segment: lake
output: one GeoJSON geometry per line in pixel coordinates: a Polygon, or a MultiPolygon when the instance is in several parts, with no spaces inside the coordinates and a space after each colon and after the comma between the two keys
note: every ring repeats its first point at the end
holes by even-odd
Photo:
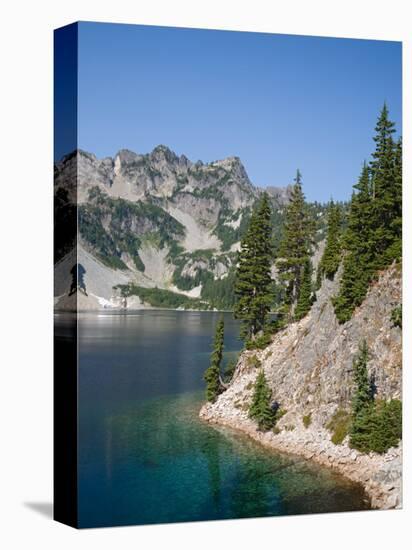
{"type": "MultiPolygon", "coordinates": [[[[370,508],[361,487],[346,480],[330,470],[296,457],[275,453],[263,448],[245,436],[226,428],[210,426],[199,420],[198,412],[204,397],[203,371],[207,368],[212,345],[214,326],[221,314],[210,312],[192,312],[148,310],[126,313],[79,313],[79,527],[91,527],[142,524],[357,510],[370,508]]],[[[225,360],[236,357],[241,345],[238,336],[239,327],[229,314],[225,314],[225,360]]]]}

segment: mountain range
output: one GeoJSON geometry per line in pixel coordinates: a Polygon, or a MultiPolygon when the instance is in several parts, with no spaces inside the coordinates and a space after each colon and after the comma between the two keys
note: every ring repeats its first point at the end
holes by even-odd
{"type": "MultiPolygon", "coordinates": [[[[121,149],[115,156],[101,159],[90,153],[78,149],[55,165],[55,202],[58,220],[67,218],[63,214],[77,205],[77,235],[57,228],[56,285],[55,300],[58,307],[65,307],[68,273],[76,262],[82,266],[85,292],[78,296],[78,308],[83,309],[99,309],[107,307],[141,307],[147,305],[204,309],[214,308],[229,309],[233,306],[233,281],[237,252],[254,205],[264,190],[269,194],[272,204],[275,245],[279,240],[284,210],[293,186],[261,188],[252,184],[240,159],[232,157],[208,163],[193,162],[183,155],[179,156],[164,145],[160,145],[147,155],[121,149]],[[78,239],[76,260],[71,252],[76,237],[78,239]]],[[[324,206],[316,203],[310,206],[319,226],[319,241],[323,233],[324,206]]]]}

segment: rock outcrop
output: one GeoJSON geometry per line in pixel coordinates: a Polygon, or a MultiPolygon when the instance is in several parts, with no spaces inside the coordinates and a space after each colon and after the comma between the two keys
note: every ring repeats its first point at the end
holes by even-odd
{"type": "Polygon", "coordinates": [[[325,428],[337,409],[349,409],[353,390],[352,363],[361,340],[366,339],[370,351],[369,374],[375,386],[377,398],[389,399],[402,397],[402,352],[401,329],[393,326],[391,319],[392,309],[401,302],[401,277],[397,265],[383,271],[370,289],[365,300],[347,323],[339,325],[334,313],[330,298],[338,291],[339,271],[334,281],[324,281],[310,312],[302,321],[292,324],[274,336],[271,344],[263,351],[246,351],[241,355],[231,385],[214,404],[205,404],[199,415],[207,421],[227,425],[243,431],[266,446],[283,451],[299,454],[333,468],[355,481],[362,483],[370,496],[373,508],[401,507],[402,446],[381,455],[374,453],[366,455],[349,448],[347,437],[340,446],[331,443],[331,433],[325,428]],[[258,369],[250,359],[253,355],[258,358],[272,390],[273,397],[286,412],[276,424],[276,432],[261,433],[248,417],[248,410],[258,369]],[[310,425],[304,427],[303,416],[310,418],[310,425]]]}

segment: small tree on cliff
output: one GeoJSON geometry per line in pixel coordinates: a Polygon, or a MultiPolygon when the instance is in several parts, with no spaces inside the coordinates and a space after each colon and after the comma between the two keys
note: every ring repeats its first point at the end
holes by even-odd
{"type": "Polygon", "coordinates": [[[352,401],[352,421],[350,431],[350,446],[362,452],[370,452],[385,453],[389,448],[397,445],[402,436],[402,405],[400,401],[395,399],[389,401],[375,400],[370,381],[368,377],[367,365],[369,358],[369,353],[366,341],[362,341],[359,352],[353,363],[353,373],[355,385],[355,391],[352,401]]]}
{"type": "Polygon", "coordinates": [[[241,338],[246,341],[254,339],[265,327],[272,300],[272,291],[271,266],[273,258],[273,244],[272,237],[271,208],[268,196],[265,192],[253,212],[245,235],[241,243],[236,273],[235,286],[236,302],[234,310],[234,317],[242,320],[241,338]]]}
{"type": "Polygon", "coordinates": [[[367,366],[369,358],[369,352],[367,344],[365,340],[363,340],[359,348],[359,352],[353,363],[353,376],[355,384],[355,392],[352,401],[352,412],[354,417],[358,416],[363,411],[369,407],[373,401],[373,395],[371,391],[371,386],[368,375],[367,366]]]}
{"type": "Polygon", "coordinates": [[[363,341],[360,346],[359,351],[353,362],[353,377],[355,384],[355,389],[352,401],[352,421],[350,431],[350,445],[358,450],[367,452],[369,450],[370,434],[375,430],[373,408],[373,396],[368,376],[367,365],[369,357],[369,353],[366,341],[363,341]]]}
{"type": "Polygon", "coordinates": [[[258,424],[259,430],[266,431],[270,429],[274,426],[276,419],[276,412],[271,407],[271,399],[272,393],[267,383],[263,369],[261,369],[256,379],[252,401],[249,411],[249,417],[255,420],[258,424]]]}
{"type": "Polygon", "coordinates": [[[206,399],[210,402],[215,402],[218,396],[223,390],[220,377],[220,373],[224,344],[224,322],[221,317],[216,326],[213,351],[211,357],[210,365],[206,371],[205,370],[204,378],[207,384],[206,391],[206,399]]]}

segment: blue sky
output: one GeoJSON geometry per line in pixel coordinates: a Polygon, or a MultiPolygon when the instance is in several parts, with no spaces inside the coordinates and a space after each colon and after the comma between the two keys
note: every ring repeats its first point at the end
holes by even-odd
{"type": "Polygon", "coordinates": [[[401,43],[393,42],[326,38],[106,24],[81,23],[79,28],[78,133],[79,147],[102,157],[113,156],[121,147],[145,154],[161,143],[195,161],[199,159],[207,162],[235,155],[240,157],[253,183],[261,186],[290,184],[298,167],[302,172],[305,193],[309,200],[348,199],[363,162],[373,151],[373,133],[377,117],[385,99],[399,131],[401,122],[401,43]]]}

